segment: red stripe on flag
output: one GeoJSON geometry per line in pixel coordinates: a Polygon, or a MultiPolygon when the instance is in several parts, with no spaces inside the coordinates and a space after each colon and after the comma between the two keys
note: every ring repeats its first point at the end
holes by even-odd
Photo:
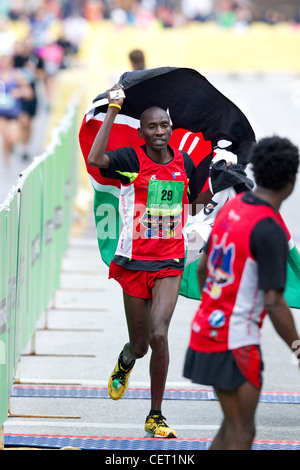
{"type": "Polygon", "coordinates": [[[194,133],[190,132],[185,129],[180,128],[174,130],[170,139],[170,144],[172,147],[180,149],[188,153],[191,157],[196,167],[200,164],[200,162],[212,152],[212,148],[211,141],[206,141],[203,136],[202,132],[194,133]]]}

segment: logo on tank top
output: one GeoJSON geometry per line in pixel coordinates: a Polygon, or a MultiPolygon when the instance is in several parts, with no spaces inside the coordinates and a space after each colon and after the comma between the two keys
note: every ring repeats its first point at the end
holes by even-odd
{"type": "Polygon", "coordinates": [[[233,243],[229,243],[226,247],[226,240],[229,233],[225,233],[218,244],[218,235],[213,235],[212,248],[209,255],[207,264],[208,270],[208,275],[203,290],[209,294],[213,299],[217,299],[221,296],[222,288],[230,284],[234,281],[233,266],[235,255],[235,247],[233,243]]]}
{"type": "Polygon", "coordinates": [[[221,328],[225,323],[225,316],[223,311],[221,310],[214,310],[210,315],[208,319],[208,320],[210,324],[213,328],[221,328]]]}

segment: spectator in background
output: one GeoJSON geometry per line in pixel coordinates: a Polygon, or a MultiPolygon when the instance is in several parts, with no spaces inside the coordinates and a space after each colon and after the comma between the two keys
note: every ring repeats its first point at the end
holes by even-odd
{"type": "Polygon", "coordinates": [[[0,17],[0,56],[3,55],[8,55],[12,54],[14,45],[16,40],[16,37],[14,33],[9,27],[9,23],[7,19],[3,17],[0,17]]]}
{"type": "Polygon", "coordinates": [[[52,104],[53,95],[55,83],[56,78],[57,74],[62,67],[64,58],[64,51],[62,47],[57,42],[53,37],[49,36],[49,41],[38,50],[38,56],[42,59],[44,63],[45,77],[45,84],[48,103],[49,110],[52,104]]]}
{"type": "Polygon", "coordinates": [[[105,9],[103,2],[100,0],[86,0],[83,4],[83,12],[84,16],[88,21],[95,22],[100,20],[104,18],[103,17],[105,9]]]}
{"type": "Polygon", "coordinates": [[[242,28],[246,29],[252,21],[252,15],[250,7],[250,0],[238,0],[234,1],[228,0],[218,0],[215,10],[217,23],[224,28],[233,28],[231,27],[242,29],[242,28]]]}
{"type": "Polygon", "coordinates": [[[194,21],[207,21],[212,13],[213,9],[213,0],[182,0],[181,6],[183,14],[187,20],[194,21]]]}
{"type": "Polygon", "coordinates": [[[37,84],[40,79],[44,79],[44,64],[43,59],[38,56],[34,51],[32,37],[28,36],[22,41],[16,41],[14,55],[14,66],[18,69],[23,72],[25,78],[32,89],[32,96],[29,98],[21,98],[21,106],[22,110],[20,114],[21,135],[19,151],[23,159],[25,160],[29,158],[29,145],[32,132],[32,123],[37,111],[38,100],[37,91],[37,84]]]}
{"type": "Polygon", "coordinates": [[[71,15],[64,19],[62,23],[62,35],[66,41],[70,43],[74,53],[77,53],[82,42],[86,37],[89,31],[89,25],[87,20],[81,16],[80,11],[76,10],[71,13],[71,15]]]}
{"type": "Polygon", "coordinates": [[[6,164],[9,164],[11,155],[15,145],[19,143],[21,139],[21,126],[20,117],[22,110],[22,99],[27,99],[29,100],[33,98],[33,93],[32,88],[25,79],[23,74],[19,70],[14,67],[13,57],[9,55],[3,55],[0,60],[0,82],[1,86],[0,107],[0,131],[2,138],[2,147],[4,159],[6,164]]]}
{"type": "Polygon", "coordinates": [[[11,0],[1,0],[0,5],[0,16],[8,16],[11,6],[11,0]]]}
{"type": "Polygon", "coordinates": [[[132,50],[129,54],[129,58],[131,63],[132,70],[134,71],[139,70],[143,70],[146,68],[145,63],[145,57],[143,51],[139,49],[134,49],[136,50],[132,50]]]}
{"type": "Polygon", "coordinates": [[[42,6],[36,9],[30,16],[29,21],[30,31],[33,38],[34,43],[35,47],[41,47],[47,42],[49,31],[49,29],[52,25],[55,18],[51,15],[49,13],[46,8],[42,4],[42,6]]]}
{"type": "Polygon", "coordinates": [[[169,28],[174,26],[175,18],[174,9],[167,5],[162,5],[157,8],[156,13],[157,18],[161,23],[164,28],[169,28]]]}

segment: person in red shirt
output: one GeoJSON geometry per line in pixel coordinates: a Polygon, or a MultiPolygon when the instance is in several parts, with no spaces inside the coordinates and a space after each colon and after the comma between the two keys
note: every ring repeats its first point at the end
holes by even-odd
{"type": "Polygon", "coordinates": [[[250,450],[255,434],[255,414],[261,391],[263,366],[260,348],[260,329],[267,312],[276,331],[296,355],[296,348],[299,343],[299,336],[294,323],[293,317],[284,297],[288,248],[286,228],[279,213],[280,205],[292,192],[295,184],[299,161],[299,149],[287,139],[275,136],[262,139],[252,149],[250,160],[257,185],[253,192],[245,192],[228,201],[218,213],[203,255],[198,263],[198,279],[203,298],[192,323],[189,346],[186,354],[183,375],[196,383],[213,386],[219,400],[223,414],[223,422],[211,445],[211,450],[250,450]]]}
{"type": "Polygon", "coordinates": [[[151,409],[146,419],[145,428],[147,436],[175,438],[177,433],[167,425],[162,414],[161,408],[169,362],[168,337],[168,329],[177,300],[184,266],[185,250],[185,241],[182,229],[187,220],[189,204],[200,204],[201,200],[196,191],[196,173],[194,163],[187,153],[175,149],[168,145],[172,131],[169,116],[165,110],[155,107],[147,109],[140,117],[139,135],[146,143],[138,148],[126,147],[106,152],[108,139],[113,123],[123,103],[123,98],[112,99],[109,92],[122,87],[116,84],[107,94],[109,102],[107,113],[89,154],[88,163],[99,168],[103,177],[116,178],[121,180],[120,209],[123,225],[115,255],[110,265],[109,276],[118,281],[123,290],[124,304],[130,340],[125,344],[109,380],[108,389],[111,398],[117,400],[123,396],[128,386],[128,379],[136,359],[144,357],[150,347],[152,351],[150,365],[151,389],[151,409]]]}

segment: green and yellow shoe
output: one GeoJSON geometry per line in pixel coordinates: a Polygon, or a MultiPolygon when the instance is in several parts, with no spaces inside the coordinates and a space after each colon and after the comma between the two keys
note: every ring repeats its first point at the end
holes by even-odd
{"type": "Polygon", "coordinates": [[[176,438],[177,436],[176,432],[169,427],[166,423],[165,421],[165,417],[161,415],[148,415],[146,419],[145,426],[145,433],[144,437],[148,437],[169,438],[176,438]]]}
{"type": "Polygon", "coordinates": [[[127,369],[123,367],[120,359],[122,352],[119,357],[116,365],[110,377],[108,384],[108,389],[109,395],[113,400],[117,400],[121,398],[125,393],[127,389],[129,377],[135,363],[134,359],[127,369]]]}

